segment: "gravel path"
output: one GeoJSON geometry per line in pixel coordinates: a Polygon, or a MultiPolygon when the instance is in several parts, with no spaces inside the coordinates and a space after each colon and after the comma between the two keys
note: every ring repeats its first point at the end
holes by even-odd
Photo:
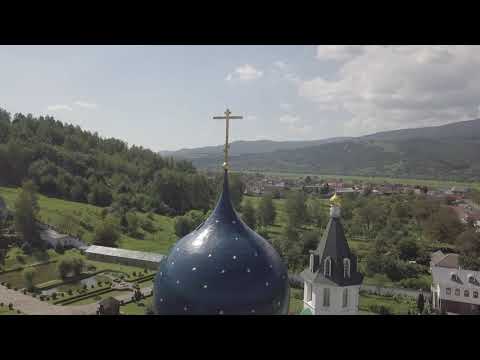
{"type": "Polygon", "coordinates": [[[32,315],[96,315],[97,303],[82,305],[65,306],[53,305],[17,291],[12,290],[0,285],[0,302],[3,302],[7,307],[9,303],[12,303],[14,308],[20,310],[22,313],[32,315]]]}

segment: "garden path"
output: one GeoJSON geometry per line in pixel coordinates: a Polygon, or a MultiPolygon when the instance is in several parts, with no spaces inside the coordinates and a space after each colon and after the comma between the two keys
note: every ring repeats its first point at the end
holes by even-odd
{"type": "Polygon", "coordinates": [[[96,315],[97,303],[82,305],[63,306],[53,305],[17,291],[15,291],[4,286],[0,285],[0,302],[3,302],[7,307],[9,303],[12,303],[14,308],[20,310],[22,313],[32,315],[96,315]]]}

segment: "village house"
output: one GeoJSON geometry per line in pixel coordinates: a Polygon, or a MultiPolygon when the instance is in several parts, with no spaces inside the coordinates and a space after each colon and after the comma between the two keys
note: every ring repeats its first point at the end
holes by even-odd
{"type": "Polygon", "coordinates": [[[459,264],[459,254],[445,254],[441,251],[437,251],[431,255],[431,260],[430,267],[432,275],[432,281],[431,290],[433,298],[432,303],[433,308],[443,313],[452,314],[476,314],[480,313],[480,299],[479,295],[480,287],[480,271],[475,271],[467,269],[462,269],[459,264]]]}

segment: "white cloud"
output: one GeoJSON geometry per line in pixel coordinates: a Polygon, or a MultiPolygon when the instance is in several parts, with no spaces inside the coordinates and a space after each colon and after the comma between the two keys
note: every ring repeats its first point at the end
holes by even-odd
{"type": "Polygon", "coordinates": [[[279,119],[280,122],[286,124],[292,124],[297,122],[301,119],[299,118],[301,117],[292,115],[286,114],[284,115],[282,115],[279,119]]]}
{"type": "Polygon", "coordinates": [[[82,101],[76,101],[74,104],[81,107],[91,109],[97,108],[97,104],[93,103],[86,102],[82,101]]]}
{"type": "Polygon", "coordinates": [[[291,82],[295,84],[297,84],[301,82],[300,78],[295,74],[293,73],[286,73],[284,76],[286,80],[291,82]]]}
{"type": "Polygon", "coordinates": [[[294,125],[290,125],[288,129],[290,134],[294,135],[295,136],[307,136],[311,134],[312,128],[310,125],[297,125],[299,126],[294,125]]]}
{"type": "Polygon", "coordinates": [[[63,110],[72,111],[72,108],[70,106],[66,105],[49,105],[51,106],[47,106],[47,110],[52,111],[61,111],[63,110]]]}
{"type": "Polygon", "coordinates": [[[312,127],[307,124],[302,124],[300,116],[287,114],[283,114],[279,119],[279,122],[287,125],[287,129],[289,136],[303,137],[311,134],[312,127]]]}
{"type": "Polygon", "coordinates": [[[317,58],[324,60],[335,60],[339,61],[346,60],[350,59],[362,53],[364,49],[364,47],[360,45],[321,45],[317,47],[317,58]]]}
{"type": "Polygon", "coordinates": [[[322,110],[335,110],[350,114],[350,120],[345,127],[356,131],[351,135],[396,128],[435,125],[474,118],[477,114],[480,101],[480,46],[364,46],[344,48],[319,46],[316,54],[323,58],[350,60],[341,65],[336,77],[332,81],[321,77],[298,82],[299,95],[316,102],[322,110]]]}
{"type": "Polygon", "coordinates": [[[263,76],[263,72],[248,64],[246,64],[236,68],[233,73],[229,73],[226,77],[227,82],[235,79],[244,81],[253,80],[257,79],[263,76]]]}

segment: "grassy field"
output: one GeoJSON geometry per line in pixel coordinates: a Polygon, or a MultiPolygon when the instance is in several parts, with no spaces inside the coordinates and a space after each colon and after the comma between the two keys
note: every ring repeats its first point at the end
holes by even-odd
{"type": "MultiPolygon", "coordinates": [[[[377,184],[388,183],[396,184],[415,185],[425,186],[433,188],[458,186],[463,187],[472,187],[480,190],[480,183],[476,182],[466,182],[431,179],[420,179],[400,178],[378,177],[355,176],[343,175],[336,175],[308,173],[280,172],[260,172],[264,175],[271,176],[277,176],[287,178],[294,178],[310,176],[317,176],[326,179],[343,179],[344,181],[355,182],[355,181],[366,182],[377,184]]],[[[249,173],[249,171],[245,171],[245,173],[249,173]]],[[[250,173],[256,173],[255,171],[250,173]]]]}
{"type": "Polygon", "coordinates": [[[390,310],[392,314],[397,315],[404,315],[408,314],[408,310],[413,311],[416,309],[416,304],[415,299],[405,298],[397,299],[393,297],[389,297],[381,296],[370,294],[361,294],[359,302],[359,310],[365,312],[372,312],[370,307],[373,305],[382,305],[386,307],[390,310]]]}
{"type": "MultiPolygon", "coordinates": [[[[82,203],[72,202],[54,198],[38,195],[39,205],[40,209],[39,218],[42,222],[52,225],[59,229],[68,228],[70,234],[80,234],[82,240],[88,243],[92,243],[95,225],[101,220],[101,214],[102,208],[82,203]]],[[[140,230],[141,238],[134,238],[124,234],[121,235],[119,247],[128,249],[161,253],[166,254],[177,238],[174,232],[174,222],[173,218],[153,214],[153,218],[152,223],[155,229],[150,233],[142,229],[140,230]]],[[[4,198],[8,207],[13,208],[16,197],[19,189],[13,188],[0,187],[0,196],[4,198]]],[[[142,213],[136,213],[142,220],[146,219],[147,215],[142,213]]]]}
{"type": "Polygon", "coordinates": [[[12,269],[18,267],[22,267],[33,264],[38,263],[47,262],[45,261],[53,260],[59,256],[55,251],[51,249],[46,251],[34,250],[31,255],[27,255],[22,252],[19,248],[11,248],[6,255],[4,266],[0,268],[0,269],[5,270],[12,269]]]}
{"type": "Polygon", "coordinates": [[[126,305],[124,305],[120,307],[120,313],[123,315],[145,315],[145,312],[147,308],[147,306],[151,305],[153,301],[153,296],[151,296],[139,302],[132,302],[126,305]]]}
{"type": "Polygon", "coordinates": [[[18,313],[17,310],[13,309],[14,310],[9,310],[8,306],[2,306],[4,307],[0,307],[0,316],[3,315],[22,315],[18,313]]]}

